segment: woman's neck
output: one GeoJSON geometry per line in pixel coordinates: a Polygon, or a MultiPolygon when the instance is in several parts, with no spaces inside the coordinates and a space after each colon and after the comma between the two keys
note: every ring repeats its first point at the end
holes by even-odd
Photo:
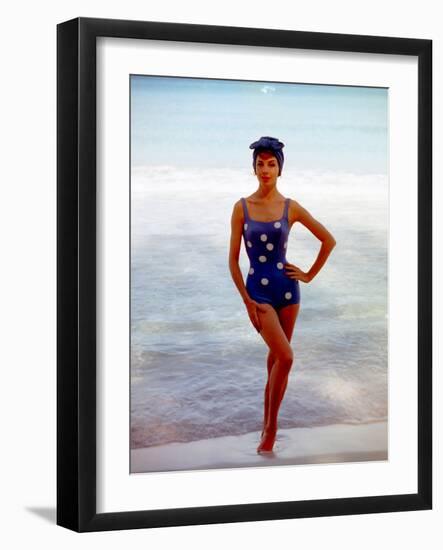
{"type": "Polygon", "coordinates": [[[259,186],[255,194],[256,198],[264,202],[272,202],[278,199],[283,198],[276,186],[270,188],[268,187],[263,187],[259,186]]]}

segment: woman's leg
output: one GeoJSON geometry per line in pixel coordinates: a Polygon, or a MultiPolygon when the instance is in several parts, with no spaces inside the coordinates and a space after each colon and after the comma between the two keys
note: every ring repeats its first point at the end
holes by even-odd
{"type": "MultiPolygon", "coordinates": [[[[278,311],[279,320],[283,330],[289,342],[291,341],[296,320],[300,309],[300,304],[293,304],[283,308],[278,311]]],[[[270,349],[267,358],[267,367],[268,377],[265,389],[264,398],[264,415],[262,435],[265,428],[268,422],[269,396],[269,381],[273,367],[275,363],[275,357],[270,349]]],[[[280,402],[283,398],[286,390],[288,378],[282,389],[282,393],[280,402]]]]}
{"type": "Polygon", "coordinates": [[[293,362],[293,353],[288,339],[282,327],[278,314],[271,306],[267,306],[264,311],[259,313],[262,329],[260,333],[275,358],[269,378],[268,398],[268,418],[261,442],[257,450],[259,452],[272,450],[275,439],[277,428],[277,418],[280,405],[287,382],[287,378],[293,362]]]}
{"type": "Polygon", "coordinates": [[[275,362],[275,358],[270,349],[267,358],[267,382],[265,387],[264,396],[264,411],[262,435],[266,426],[268,417],[269,399],[269,379],[271,374],[272,368],[275,362]]]}

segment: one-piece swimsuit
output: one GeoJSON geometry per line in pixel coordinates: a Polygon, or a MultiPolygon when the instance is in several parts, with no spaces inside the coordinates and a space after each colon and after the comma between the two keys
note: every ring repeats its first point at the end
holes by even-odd
{"type": "Polygon", "coordinates": [[[285,273],[284,266],[287,262],[286,253],[290,228],[288,217],[289,198],[285,198],[285,205],[282,218],[268,222],[262,222],[251,219],[249,215],[246,200],[241,198],[244,215],[243,235],[246,249],[250,262],[246,284],[246,288],[250,297],[258,303],[267,303],[277,310],[290,304],[296,304],[300,302],[300,294],[299,281],[291,278],[285,273]]]}

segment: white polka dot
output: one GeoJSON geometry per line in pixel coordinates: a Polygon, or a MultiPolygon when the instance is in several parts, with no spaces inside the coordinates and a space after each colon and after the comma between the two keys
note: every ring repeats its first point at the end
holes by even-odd
{"type": "Polygon", "coordinates": [[[285,294],[285,298],[289,300],[292,296],[292,293],[290,292],[286,292],[285,294]]]}
{"type": "Polygon", "coordinates": [[[252,247],[252,245],[250,241],[247,241],[247,245],[248,247],[252,247]]]}
{"type": "Polygon", "coordinates": [[[261,281],[261,282],[263,285],[267,285],[269,282],[270,281],[266,278],[262,278],[261,281]]]}
{"type": "Polygon", "coordinates": [[[244,225],[244,229],[247,230],[248,226],[248,225],[246,222],[244,225]]]}
{"type": "Polygon", "coordinates": [[[266,256],[262,256],[264,255],[260,256],[259,257],[259,261],[263,263],[264,261],[265,263],[267,259],[266,256]]]}
{"type": "Polygon", "coordinates": [[[274,245],[272,243],[268,243],[266,246],[267,249],[271,251],[272,249],[273,251],[274,245]]]}
{"type": "Polygon", "coordinates": [[[283,269],[284,266],[282,262],[278,262],[277,264],[277,268],[279,269],[283,269]]]}
{"type": "Polygon", "coordinates": [[[286,250],[287,246],[287,242],[284,243],[284,247],[286,250]]]}
{"type": "Polygon", "coordinates": [[[267,240],[267,236],[266,234],[262,234],[260,237],[261,241],[265,242],[267,240]]]}
{"type": "Polygon", "coordinates": [[[276,228],[280,228],[281,227],[281,223],[277,221],[277,222],[274,223],[274,227],[276,228]]]}
{"type": "Polygon", "coordinates": [[[252,275],[254,272],[254,268],[251,267],[249,271],[249,275],[250,273],[252,275]]]}

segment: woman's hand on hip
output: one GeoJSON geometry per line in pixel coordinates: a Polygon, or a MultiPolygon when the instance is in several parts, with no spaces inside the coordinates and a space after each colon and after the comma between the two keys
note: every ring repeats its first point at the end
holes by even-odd
{"type": "Polygon", "coordinates": [[[250,320],[253,325],[258,333],[262,329],[259,316],[258,311],[262,312],[266,312],[266,307],[259,303],[251,299],[248,299],[244,301],[247,309],[250,320]]]}
{"type": "Polygon", "coordinates": [[[284,266],[285,273],[289,278],[302,281],[302,282],[306,283],[310,282],[311,279],[308,274],[296,266],[290,263],[285,263],[284,266]]]}

